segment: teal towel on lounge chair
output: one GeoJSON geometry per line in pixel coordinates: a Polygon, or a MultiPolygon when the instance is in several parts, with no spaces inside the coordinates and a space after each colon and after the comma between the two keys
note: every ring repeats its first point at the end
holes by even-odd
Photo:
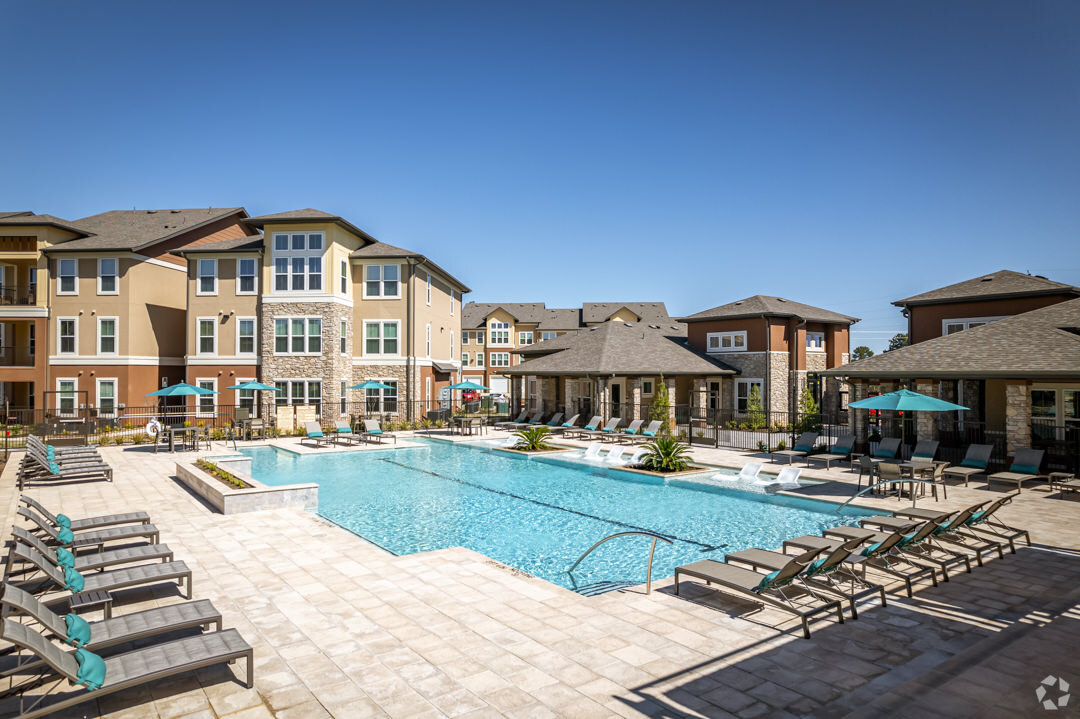
{"type": "Polygon", "coordinates": [[[57,522],[57,526],[69,528],[70,530],[71,522],[70,518],[63,514],[57,514],[56,517],[57,522]]]}
{"type": "Polygon", "coordinates": [[[91,691],[101,688],[105,682],[106,674],[106,663],[100,656],[80,647],[75,653],[75,658],[79,665],[77,676],[77,681],[91,691]]]}
{"type": "Polygon", "coordinates": [[[761,591],[768,588],[770,585],[776,578],[780,570],[776,570],[764,576],[762,580],[756,589],[756,591],[761,591]]]}
{"type": "Polygon", "coordinates": [[[51,474],[56,475],[60,474],[60,468],[58,464],[53,461],[49,461],[49,470],[51,474]]]}
{"type": "Polygon", "coordinates": [[[799,452],[809,452],[813,450],[813,446],[801,445],[795,445],[793,449],[799,452]]]}
{"type": "Polygon", "coordinates": [[[56,550],[56,563],[61,569],[74,566],[74,556],[72,552],[62,547],[58,547],[56,550]]]}
{"type": "Polygon", "coordinates": [[[638,429],[636,429],[629,428],[625,430],[625,433],[628,434],[634,435],[638,433],[638,429]]]}
{"type": "Polygon", "coordinates": [[[65,615],[65,621],[67,629],[67,634],[66,641],[79,649],[91,641],[91,627],[83,618],[73,613],[69,613],[65,615]]]}
{"type": "Polygon", "coordinates": [[[72,544],[74,540],[74,533],[68,528],[61,528],[56,535],[61,544],[66,546],[72,544]]]}
{"type": "Polygon", "coordinates": [[[370,434],[379,435],[383,434],[381,429],[374,429],[376,430],[370,430],[368,433],[370,434]]]}
{"type": "Polygon", "coordinates": [[[323,432],[319,431],[315,432],[310,432],[306,435],[309,437],[320,437],[318,438],[324,437],[324,436],[323,432]]]}
{"type": "Polygon", "coordinates": [[[565,422],[560,426],[568,428],[574,426],[569,422],[565,422]]]}
{"type": "Polygon", "coordinates": [[[1010,469],[1011,472],[1026,474],[1036,475],[1039,473],[1038,468],[1032,465],[1023,465],[1013,464],[1010,469]]]}
{"type": "Polygon", "coordinates": [[[650,431],[646,430],[642,432],[642,435],[651,437],[655,437],[657,433],[650,431]]]}
{"type": "Polygon", "coordinates": [[[965,458],[961,463],[961,467],[966,467],[982,469],[986,469],[987,463],[983,461],[972,459],[965,458]]]}
{"type": "Polygon", "coordinates": [[[896,453],[892,450],[880,450],[874,455],[878,457],[889,458],[896,458],[896,453]]]}
{"type": "Polygon", "coordinates": [[[64,588],[69,590],[73,593],[77,593],[83,590],[85,585],[85,581],[82,575],[72,567],[65,567],[64,572],[64,588]]]}

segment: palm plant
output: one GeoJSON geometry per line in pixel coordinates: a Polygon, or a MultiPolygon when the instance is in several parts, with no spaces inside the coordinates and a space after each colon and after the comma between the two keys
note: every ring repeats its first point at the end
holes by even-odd
{"type": "Polygon", "coordinates": [[[536,426],[524,428],[515,432],[514,435],[517,439],[517,443],[512,447],[517,450],[526,452],[547,450],[552,448],[545,442],[550,434],[549,428],[545,426],[536,426]]]}
{"type": "Polygon", "coordinates": [[[660,472],[676,472],[686,470],[689,466],[688,456],[689,448],[673,437],[658,437],[644,446],[647,452],[642,459],[642,465],[647,469],[660,472]]]}

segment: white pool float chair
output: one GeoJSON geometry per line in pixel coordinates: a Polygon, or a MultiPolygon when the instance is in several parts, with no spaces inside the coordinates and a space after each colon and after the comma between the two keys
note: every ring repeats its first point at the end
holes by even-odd
{"type": "Polygon", "coordinates": [[[625,446],[614,446],[609,451],[606,460],[609,463],[618,463],[623,464],[622,457],[628,447],[625,446]]]}
{"type": "Polygon", "coordinates": [[[642,448],[638,448],[631,457],[626,464],[635,465],[640,464],[643,457],[647,454],[649,450],[642,448]]]}
{"type": "Polygon", "coordinates": [[[594,442],[587,447],[584,453],[584,458],[589,459],[598,459],[601,457],[600,453],[603,446],[600,442],[594,442]]]}

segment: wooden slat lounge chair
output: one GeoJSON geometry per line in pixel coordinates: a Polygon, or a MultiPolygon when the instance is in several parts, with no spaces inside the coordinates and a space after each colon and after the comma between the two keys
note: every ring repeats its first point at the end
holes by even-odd
{"type": "Polygon", "coordinates": [[[331,445],[331,439],[324,434],[318,421],[307,421],[305,425],[306,436],[301,439],[301,445],[309,441],[314,442],[316,448],[331,445]]]}
{"type": "Polygon", "coordinates": [[[985,474],[995,445],[989,444],[973,444],[968,446],[965,456],[960,465],[946,467],[943,471],[944,477],[954,477],[963,479],[966,487],[972,477],[979,474],[985,474]]]}
{"type": "MultiPolygon", "coordinates": [[[[84,552],[74,557],[73,565],[76,570],[82,573],[119,565],[157,561],[169,562],[174,560],[174,552],[165,544],[143,544],[96,552],[84,552]]],[[[23,528],[17,526],[12,528],[13,537],[24,544],[31,546],[48,559],[59,567],[60,561],[56,549],[48,546],[40,538],[23,528]]],[[[10,567],[10,550],[8,563],[10,567]]],[[[15,547],[13,542],[11,548],[15,547]]]]}
{"type": "Polygon", "coordinates": [[[851,462],[851,454],[856,439],[854,435],[844,435],[839,437],[826,453],[821,453],[807,456],[806,460],[808,467],[811,461],[821,461],[825,463],[827,469],[829,469],[832,461],[847,461],[851,462]]]}
{"type": "Polygon", "coordinates": [[[36,719],[101,696],[132,687],[159,682],[167,677],[222,663],[245,659],[247,664],[246,687],[254,687],[253,650],[235,629],[213,632],[138,649],[104,658],[104,683],[91,692],[81,686],[78,650],[71,652],[63,650],[32,629],[9,619],[3,619],[0,638],[32,654],[55,672],[49,679],[59,683],[66,679],[74,688],[61,691],[52,691],[40,696],[29,695],[30,707],[23,705],[16,719],[36,719]]]}
{"type": "Polygon", "coordinates": [[[129,541],[135,539],[144,539],[155,544],[159,542],[160,532],[154,524],[136,524],[108,527],[74,534],[70,542],[63,541],[60,533],[64,530],[59,530],[27,507],[17,507],[17,514],[31,522],[47,536],[46,543],[79,549],[84,547],[98,546],[117,541],[129,541]]]}
{"type": "Polygon", "coordinates": [[[1025,448],[1016,450],[1013,461],[1008,471],[991,474],[987,478],[987,488],[992,481],[1015,482],[1018,490],[1022,491],[1022,482],[1046,478],[1040,471],[1045,451],[1025,448]]]}
{"type": "Polygon", "coordinates": [[[397,436],[393,433],[383,431],[378,420],[366,419],[364,422],[365,431],[363,437],[364,441],[376,441],[381,444],[384,438],[389,438],[393,440],[396,445],[397,436]]]}
{"type": "Polygon", "coordinates": [[[144,511],[121,513],[74,519],[69,519],[66,523],[61,519],[61,515],[55,515],[35,499],[23,493],[18,501],[35,510],[56,527],[66,526],[74,532],[101,528],[111,526],[136,523],[150,524],[150,516],[144,511]]]}
{"type": "MultiPolygon", "coordinates": [[[[70,591],[72,595],[99,590],[104,591],[114,591],[126,588],[176,580],[181,587],[186,587],[185,598],[192,599],[192,572],[183,561],[146,564],[96,572],[83,577],[83,585],[81,589],[70,589],[64,573],[35,549],[16,541],[12,551],[13,559],[31,564],[43,575],[44,580],[24,579],[17,584],[22,587],[30,585],[52,583],[57,591],[70,591]]],[[[54,591],[45,587],[44,591],[54,591]]]]}
{"type": "Polygon", "coordinates": [[[788,463],[791,464],[794,457],[807,457],[813,450],[814,446],[817,441],[819,434],[815,432],[803,432],[794,444],[792,450],[784,450],[770,451],[770,459],[774,461],[774,457],[777,455],[788,458],[788,463]]]}
{"type": "Polygon", "coordinates": [[[814,593],[809,593],[821,603],[808,605],[796,604],[789,594],[797,577],[805,571],[816,557],[825,550],[819,548],[809,550],[796,557],[792,557],[783,568],[767,575],[714,560],[704,560],[675,568],[675,594],[679,595],[679,583],[683,575],[703,580],[708,584],[717,584],[721,590],[749,597],[758,602],[795,615],[801,620],[804,638],[810,639],[809,618],[819,613],[835,610],[841,624],[844,620],[840,601],[822,601],[814,593]]]}

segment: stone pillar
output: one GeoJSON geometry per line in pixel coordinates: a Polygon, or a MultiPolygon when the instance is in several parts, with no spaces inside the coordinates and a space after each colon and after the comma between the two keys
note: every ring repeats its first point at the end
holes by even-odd
{"type": "Polygon", "coordinates": [[[610,404],[610,394],[607,378],[598,378],[596,382],[596,397],[597,403],[595,411],[605,422],[610,416],[611,409],[610,404]]]}
{"type": "Polygon", "coordinates": [[[1016,449],[1029,447],[1031,443],[1031,394],[1030,385],[1022,381],[1008,381],[1005,386],[1006,402],[1006,442],[1008,455],[1012,455],[1016,449]]]}
{"type": "Polygon", "coordinates": [[[577,380],[567,377],[563,377],[563,394],[565,410],[567,421],[577,412],[574,400],[574,394],[572,387],[576,384],[577,380]]]}
{"type": "Polygon", "coordinates": [[[669,401],[668,424],[669,429],[673,435],[677,435],[675,410],[676,408],[676,383],[674,379],[664,379],[665,384],[668,392],[669,401]]]}
{"type": "Polygon", "coordinates": [[[544,376],[540,379],[541,385],[541,393],[545,409],[549,414],[557,412],[559,399],[557,395],[556,378],[544,376]]]}
{"type": "MultiPolygon", "coordinates": [[[[881,433],[883,438],[888,437],[900,437],[900,426],[899,413],[887,410],[881,412],[879,416],[881,425],[881,433]]],[[[878,391],[882,394],[887,394],[896,391],[900,386],[895,382],[880,382],[878,391]]]]}
{"type": "Polygon", "coordinates": [[[628,398],[631,405],[629,421],[637,420],[643,418],[642,403],[642,383],[640,377],[627,378],[627,386],[628,398]]]}
{"type": "MultiPolygon", "coordinates": [[[[952,432],[956,430],[957,420],[965,418],[966,412],[962,410],[955,412],[947,412],[939,413],[938,425],[941,431],[952,432]]],[[[939,398],[945,401],[958,404],[956,388],[956,382],[952,380],[944,380],[939,383],[939,398]]]]}
{"type": "MultiPolygon", "coordinates": [[[[868,410],[849,408],[849,424],[852,432],[856,438],[856,448],[861,451],[866,452],[868,448],[867,440],[869,425],[869,419],[868,410]]],[[[861,380],[855,379],[850,381],[850,395],[849,402],[854,402],[868,397],[868,386],[861,380]]]]}
{"type": "MultiPolygon", "coordinates": [[[[938,436],[937,415],[940,413],[930,412],[916,412],[916,434],[917,440],[936,440],[938,436]]],[[[936,396],[936,383],[929,380],[916,380],[915,391],[921,394],[932,396],[936,396]]]]}

